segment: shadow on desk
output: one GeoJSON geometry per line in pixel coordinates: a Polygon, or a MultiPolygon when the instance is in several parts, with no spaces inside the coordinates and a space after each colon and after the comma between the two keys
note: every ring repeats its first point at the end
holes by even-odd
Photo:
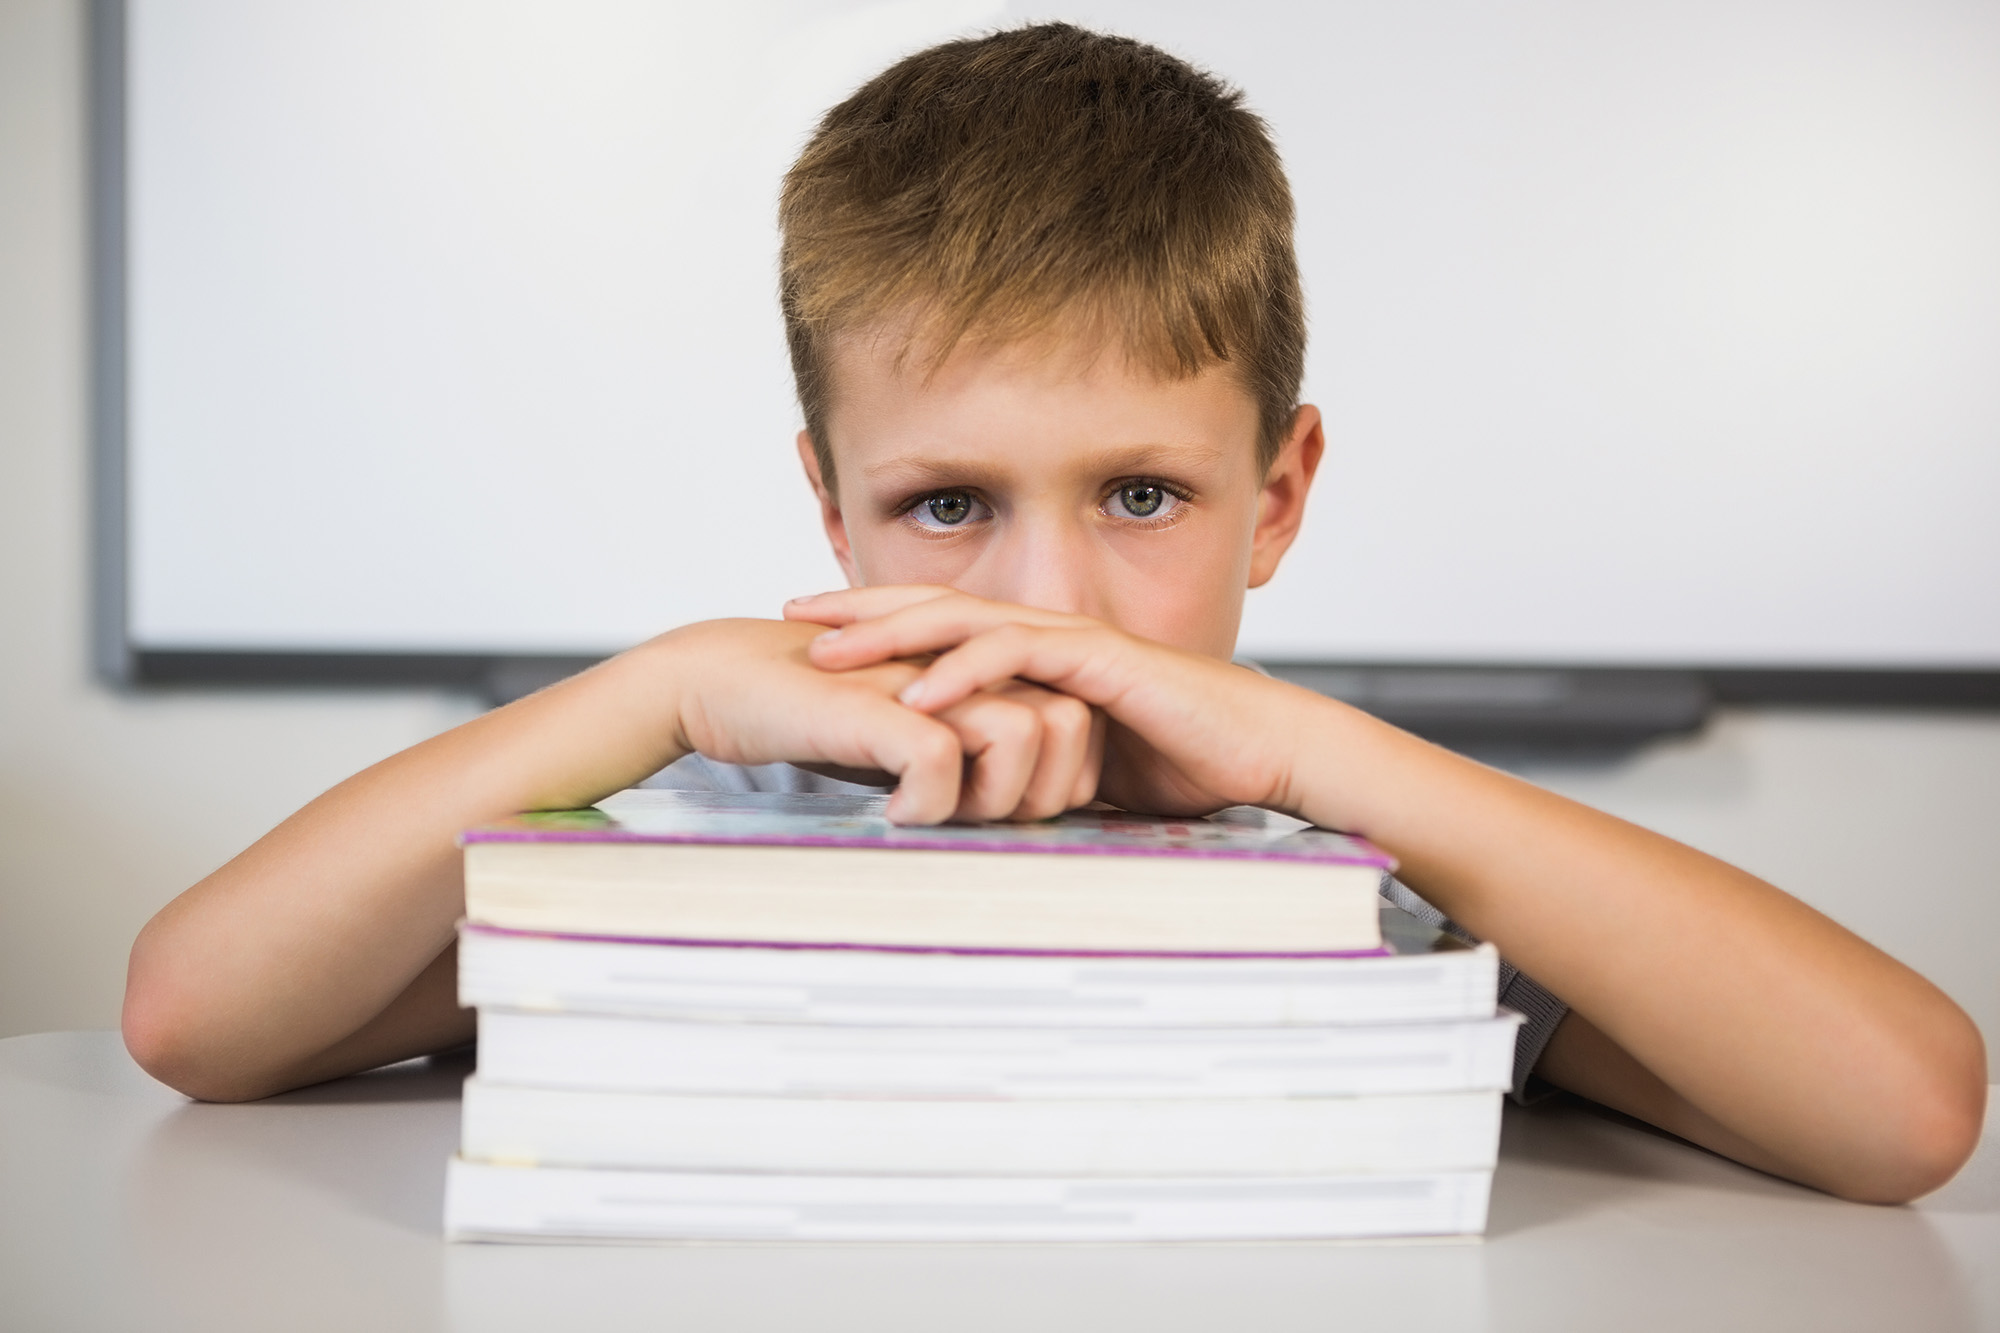
{"type": "Polygon", "coordinates": [[[1803,1201],[1828,1199],[1824,1194],[1742,1165],[1633,1118],[1561,1092],[1528,1108],[1508,1106],[1502,1137],[1502,1169],[1511,1175],[1528,1168],[1568,1180],[1570,1187],[1556,1192],[1495,1189],[1489,1237],[1569,1219],[1612,1197],[1628,1197],[1634,1183],[1675,1183],[1723,1193],[1803,1201]]]}
{"type": "Polygon", "coordinates": [[[461,1101],[463,1081],[474,1072],[475,1050],[469,1046],[434,1056],[417,1058],[357,1075],[339,1078],[266,1099],[253,1105],[271,1107],[305,1107],[361,1105],[415,1102],[461,1101]]]}

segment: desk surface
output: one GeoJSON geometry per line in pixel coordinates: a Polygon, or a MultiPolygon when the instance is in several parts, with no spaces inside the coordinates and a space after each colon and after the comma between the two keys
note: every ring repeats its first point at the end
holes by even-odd
{"type": "Polygon", "coordinates": [[[443,1166],[456,1143],[462,1063],[410,1064],[243,1107],[192,1104],[142,1074],[111,1032],[46,1034],[0,1041],[0,1325],[11,1330],[489,1330],[596,1329],[1022,1330],[1406,1329],[1495,1330],[2000,1330],[2000,1124],[1991,1115],[1982,1152],[1953,1184],[1909,1209],[1852,1205],[1777,1181],[1574,1103],[1508,1111],[1487,1239],[1482,1244],[1057,1247],[446,1245],[439,1239],[443,1166]]]}

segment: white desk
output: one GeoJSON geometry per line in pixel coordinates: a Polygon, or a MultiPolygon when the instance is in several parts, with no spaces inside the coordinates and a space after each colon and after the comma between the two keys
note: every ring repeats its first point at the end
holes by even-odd
{"type": "Polygon", "coordinates": [[[1376,1246],[1282,1245],[1169,1247],[447,1246],[439,1238],[443,1164],[456,1143],[460,1065],[404,1066],[243,1107],[191,1104],[136,1070],[113,1033],[91,1031],[0,1040],[0,1327],[9,1330],[410,1330],[785,1329],[816,1333],[972,1330],[1454,1330],[1923,1330],[2000,1329],[2000,1125],[1992,1118],[1980,1157],[1949,1187],[1909,1209],[1850,1205],[1767,1178],[1575,1104],[1508,1112],[1488,1238],[1483,1244],[1376,1246]]]}

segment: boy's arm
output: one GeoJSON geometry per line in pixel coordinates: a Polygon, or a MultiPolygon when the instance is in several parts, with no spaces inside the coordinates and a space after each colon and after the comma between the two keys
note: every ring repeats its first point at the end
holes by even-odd
{"type": "Polygon", "coordinates": [[[1362,831],[1398,856],[1404,882],[1564,999],[1573,1008],[1542,1057],[1538,1073],[1553,1082],[1766,1170],[1857,1199],[1900,1202],[1944,1183],[1975,1148],[1984,1116],[1984,1044],[1968,1017],[1930,983],[1793,897],[1713,857],[1429,745],[1332,701],[1315,702],[1292,769],[1292,800],[1302,817],[1362,831]]]}
{"type": "Polygon", "coordinates": [[[1216,661],[1137,639],[1087,619],[987,602],[939,589],[878,589],[837,593],[789,607],[786,614],[844,628],[813,646],[813,660],[835,670],[911,653],[942,653],[903,697],[917,708],[947,707],[967,690],[1012,676],[1036,680],[1103,708],[1114,726],[1102,790],[1126,808],[1191,813],[1233,803],[1260,804],[1365,835],[1398,857],[1403,881],[1572,1006],[1539,1068],[1551,1080],[1756,1166],[1853,1198],[1897,1202],[1930,1190],[1954,1173],[1978,1143],[1986,1089],[1983,1040],[1967,1016],[1932,984],[1797,900],[1714,858],[1431,745],[1329,698],[1216,661]]]}
{"type": "Polygon", "coordinates": [[[473,1036],[473,1017],[456,1005],[455,923],[464,910],[458,832],[517,810],[584,806],[644,778],[692,749],[729,762],[820,761],[901,775],[890,811],[908,822],[934,822],[954,814],[1042,817],[1090,799],[1101,732],[1085,704],[1032,687],[983,692],[963,710],[931,718],[899,705],[892,696],[918,669],[903,662],[832,676],[805,660],[811,628],[756,620],[688,626],[384,761],[332,789],[159,912],[132,948],[123,1020],[126,1043],[142,1067],[173,1086],[202,1099],[243,1100],[458,1044],[473,1036]]]}
{"type": "Polygon", "coordinates": [[[454,926],[464,903],[456,836],[461,829],[519,810],[590,803],[625,776],[643,776],[653,755],[675,756],[670,706],[646,710],[639,680],[650,654],[641,650],[391,757],[336,786],[168,905],[140,932],[130,958],[123,1023],[127,1046],[148,1072],[191,1095],[213,1100],[242,1100],[462,1042],[473,1036],[472,1016],[457,1007],[454,926]]]}

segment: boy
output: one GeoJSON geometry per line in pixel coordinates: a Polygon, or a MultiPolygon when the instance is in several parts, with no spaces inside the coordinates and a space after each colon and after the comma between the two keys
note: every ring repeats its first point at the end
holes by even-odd
{"type": "Polygon", "coordinates": [[[938,47],[899,62],[826,116],[784,185],[781,293],[806,426],[798,445],[850,589],[790,604],[784,621],[719,621],[682,628],[377,765],[324,795],[162,911],[134,944],[123,1022],[140,1064],[198,1098],[247,1099],[468,1041],[474,1026],[454,1002],[459,829],[519,809],[582,806],[639,781],[826,789],[832,770],[889,775],[894,819],[1037,818],[1099,798],[1136,810],[1193,814],[1252,803],[1367,835],[1399,856],[1408,887],[1522,968],[1507,997],[1532,1015],[1520,1068],[1755,1166],[1859,1200],[1904,1201],[1948,1179],[1977,1143],[1986,1089],[1982,1039],[1967,1017],[1929,983],[1778,890],[1713,859],[1440,750],[1342,705],[1229,662],[1245,589],[1268,581],[1297,530],[1323,444],[1318,412],[1297,402],[1305,340],[1289,191],[1269,135],[1233,92],[1157,49],[1047,24],[938,47]]]}

